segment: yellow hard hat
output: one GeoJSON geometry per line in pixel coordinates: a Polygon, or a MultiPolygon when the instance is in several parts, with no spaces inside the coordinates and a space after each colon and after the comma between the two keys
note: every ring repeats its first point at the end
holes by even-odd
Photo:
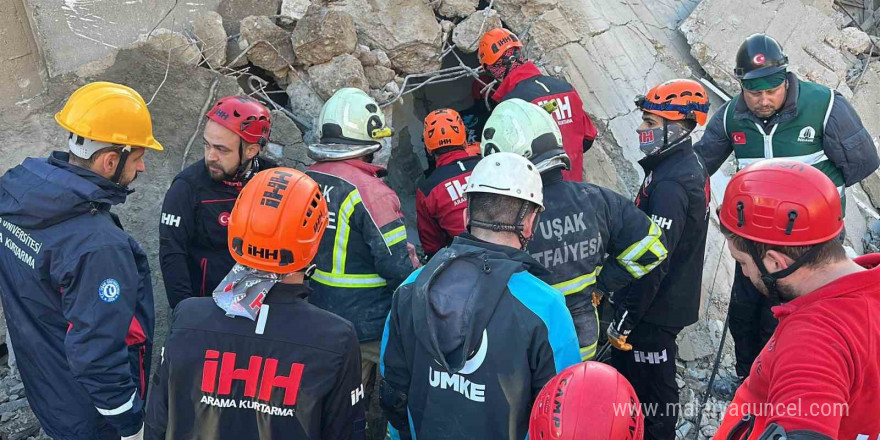
{"type": "Polygon", "coordinates": [[[78,89],[70,96],[62,110],[55,115],[56,122],[62,127],[72,133],[87,139],[96,141],[162,151],[164,147],[153,137],[151,117],[145,101],[135,90],[123,85],[107,82],[93,82],[78,89]]]}

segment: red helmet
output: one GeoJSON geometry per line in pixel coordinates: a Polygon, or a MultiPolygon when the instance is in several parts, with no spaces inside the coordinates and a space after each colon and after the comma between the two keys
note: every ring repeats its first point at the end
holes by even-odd
{"type": "Polygon", "coordinates": [[[547,383],[537,397],[531,413],[529,431],[529,438],[536,440],[643,440],[644,420],[638,398],[629,382],[611,366],[597,362],[583,362],[567,368],[547,383]]]}
{"type": "Polygon", "coordinates": [[[818,169],[804,163],[785,159],[768,159],[752,164],[734,175],[727,187],[719,214],[720,222],[734,234],[753,241],[772,245],[789,246],[806,246],[826,242],[838,236],[844,227],[840,194],[832,181],[818,169]]]}
{"type": "Polygon", "coordinates": [[[206,115],[209,119],[216,122],[239,135],[247,144],[258,144],[263,147],[268,143],[271,126],[271,119],[269,111],[263,104],[252,98],[245,96],[230,96],[220,98],[206,115]]]}

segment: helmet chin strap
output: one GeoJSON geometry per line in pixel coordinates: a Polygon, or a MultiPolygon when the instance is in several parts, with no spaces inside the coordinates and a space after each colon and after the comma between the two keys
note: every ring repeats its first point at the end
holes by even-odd
{"type": "Polygon", "coordinates": [[[812,257],[822,248],[821,244],[813,246],[808,252],[796,260],[785,269],[770,274],[763,262],[762,256],[758,254],[757,248],[753,242],[747,241],[748,252],[754,261],[761,274],[761,279],[767,289],[770,296],[776,299],[781,303],[786,301],[781,295],[777,287],[778,280],[785,278],[793,273],[803,266],[806,262],[811,261],[812,257]]]}
{"type": "MultiPolygon", "coordinates": [[[[499,222],[484,221],[471,218],[467,229],[470,231],[470,226],[472,225],[495,232],[516,232],[521,245],[520,249],[525,250],[531,239],[523,234],[524,228],[524,220],[530,208],[530,203],[524,200],[517,215],[516,224],[511,224],[499,222]]],[[[534,235],[534,230],[537,225],[537,218],[533,225],[532,238],[534,235]]]]}
{"type": "Polygon", "coordinates": [[[128,159],[131,153],[131,146],[124,146],[119,153],[120,157],[119,162],[113,175],[110,180],[114,183],[121,184],[120,181],[123,172],[128,159]]]}
{"type": "Polygon", "coordinates": [[[231,176],[227,174],[228,179],[223,179],[238,182],[242,182],[249,179],[251,170],[252,172],[258,165],[258,155],[255,155],[253,159],[247,160],[245,158],[245,147],[244,140],[240,138],[239,149],[239,164],[235,172],[231,176]],[[250,169],[248,169],[248,165],[250,165],[250,169]]]}

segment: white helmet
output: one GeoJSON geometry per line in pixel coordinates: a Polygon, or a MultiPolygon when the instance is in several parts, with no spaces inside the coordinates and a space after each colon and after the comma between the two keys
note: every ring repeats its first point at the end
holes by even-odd
{"type": "Polygon", "coordinates": [[[376,101],[360,89],[352,88],[342,88],[335,93],[324,105],[320,114],[318,124],[320,143],[309,147],[309,157],[317,161],[342,160],[363,156],[373,153],[381,148],[381,139],[389,137],[394,133],[386,125],[384,115],[376,101]]]}
{"type": "Polygon", "coordinates": [[[535,104],[516,98],[501,102],[491,114],[483,129],[481,145],[483,157],[498,152],[508,152],[520,155],[532,161],[538,167],[539,173],[558,168],[570,169],[570,159],[564,151],[561,133],[557,124],[545,109],[535,104]]]}
{"type": "Polygon", "coordinates": [[[484,158],[476,165],[469,178],[465,190],[465,194],[476,193],[492,193],[516,198],[536,204],[543,212],[543,186],[541,178],[536,166],[523,157],[514,153],[500,152],[484,158]]]}

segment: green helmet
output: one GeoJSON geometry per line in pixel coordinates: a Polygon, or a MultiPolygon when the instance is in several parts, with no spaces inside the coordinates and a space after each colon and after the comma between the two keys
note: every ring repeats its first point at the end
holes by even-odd
{"type": "Polygon", "coordinates": [[[335,93],[324,105],[320,114],[318,124],[320,144],[309,145],[309,156],[316,160],[341,160],[368,155],[381,148],[381,139],[389,137],[394,133],[386,126],[384,115],[376,101],[360,89],[352,88],[342,88],[335,93]]]}
{"type": "Polygon", "coordinates": [[[511,152],[525,157],[533,162],[541,173],[558,168],[570,169],[570,159],[564,151],[561,133],[556,123],[544,108],[520,99],[511,99],[502,102],[494,110],[487,121],[483,130],[481,146],[483,157],[498,152],[511,152]]]}

